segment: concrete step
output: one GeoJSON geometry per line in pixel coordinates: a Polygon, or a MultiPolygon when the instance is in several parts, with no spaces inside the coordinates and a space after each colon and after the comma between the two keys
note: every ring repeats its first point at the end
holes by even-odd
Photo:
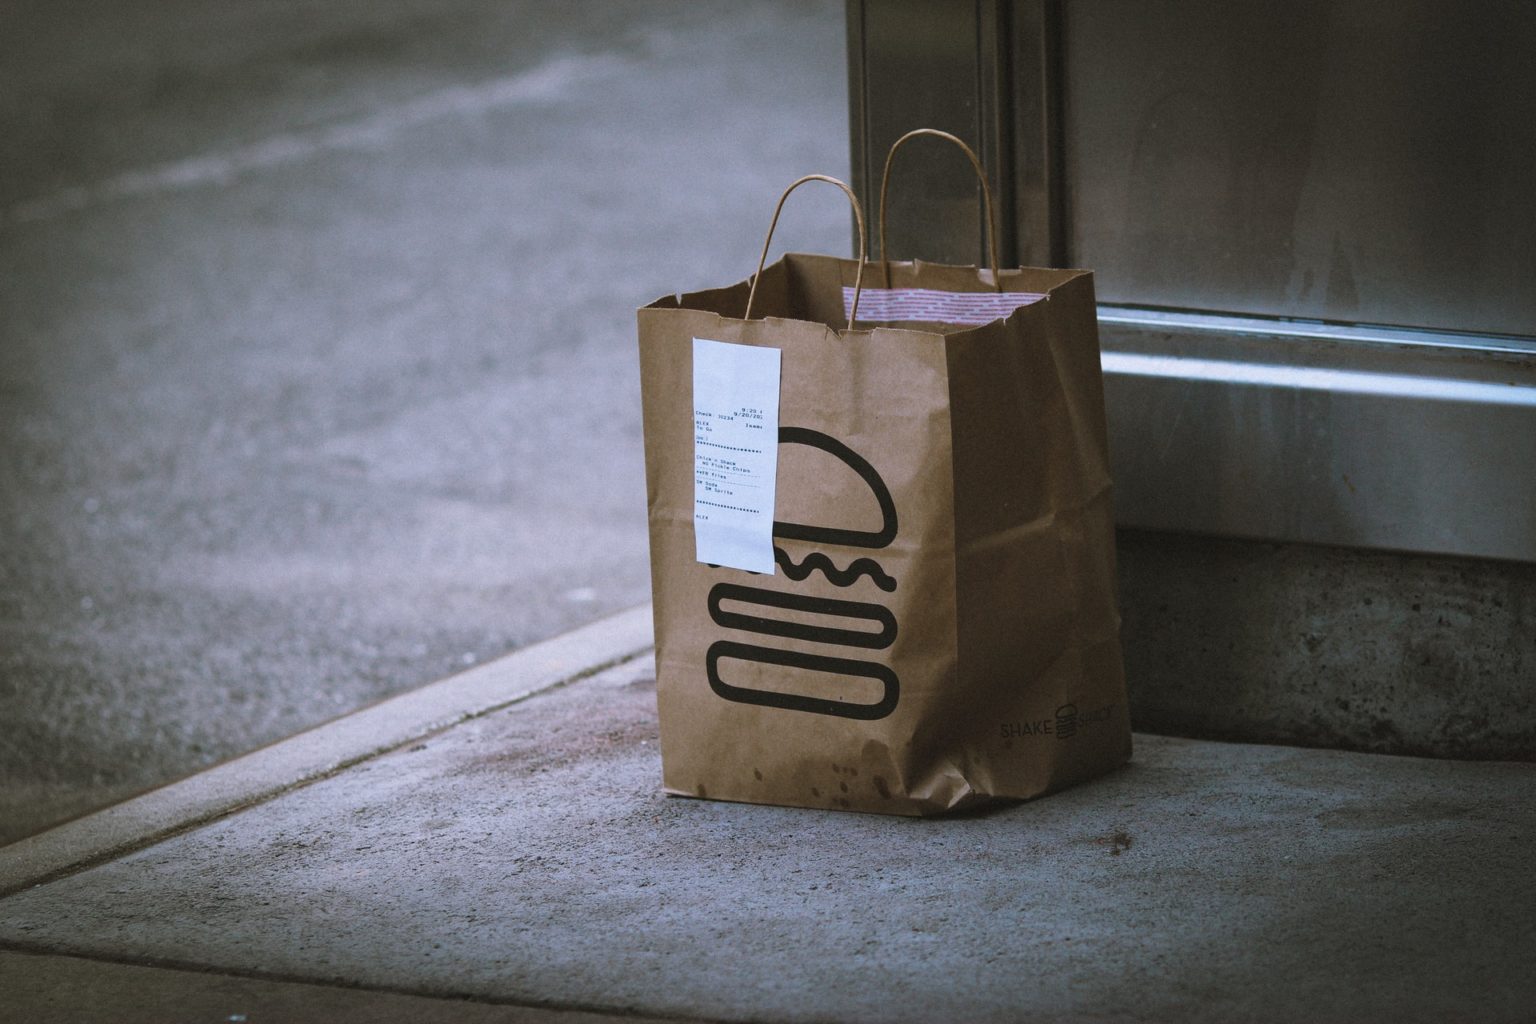
{"type": "Polygon", "coordinates": [[[1536,564],[1195,536],[1121,528],[1118,538],[1124,649],[1134,727],[1163,734],[1465,759],[1536,760],[1536,564]]]}

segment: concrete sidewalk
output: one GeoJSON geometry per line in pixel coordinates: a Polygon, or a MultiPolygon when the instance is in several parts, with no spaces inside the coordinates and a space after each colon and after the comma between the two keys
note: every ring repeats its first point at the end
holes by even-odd
{"type": "Polygon", "coordinates": [[[569,1021],[624,1017],[777,1021],[1228,1020],[1530,1020],[1536,1000],[1536,898],[1528,858],[1536,830],[1536,765],[1450,762],[1140,736],[1132,765],[1098,783],[986,815],[925,821],[675,799],[660,794],[653,680],[643,607],[415,694],[249,756],[242,776],[271,760],[290,782],[242,794],[204,776],[0,850],[0,1003],[11,1020],[366,1020],[569,1021]]]}

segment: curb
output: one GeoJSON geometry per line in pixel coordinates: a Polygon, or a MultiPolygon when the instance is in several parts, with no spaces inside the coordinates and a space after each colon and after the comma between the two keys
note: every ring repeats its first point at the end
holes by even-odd
{"type": "Polygon", "coordinates": [[[653,646],[651,605],[645,604],[515,652],[465,672],[388,699],[142,795],[0,847],[0,897],[94,866],[319,780],[461,722],[493,712],[643,654],[653,646]]]}

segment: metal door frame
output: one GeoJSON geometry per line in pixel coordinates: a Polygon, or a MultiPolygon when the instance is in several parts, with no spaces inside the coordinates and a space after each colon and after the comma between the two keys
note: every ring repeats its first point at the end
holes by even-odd
{"type": "MultiPolygon", "coordinates": [[[[1099,315],[1119,521],[1127,527],[1536,562],[1536,338],[1479,335],[1101,304],[1099,315]]],[[[924,90],[920,66],[909,76],[891,75],[867,44],[884,19],[904,17],[912,29],[928,17],[936,30],[964,15],[975,25],[974,51],[969,66],[949,70],[970,75],[974,89],[950,88],[937,125],[976,142],[999,208],[999,256],[1005,264],[1064,266],[1069,261],[1063,130],[1063,8],[1059,0],[848,0],[850,122],[854,186],[869,206],[889,142],[914,124],[902,121],[913,100],[901,89],[924,90]],[[879,96],[866,85],[878,71],[886,72],[879,96]]],[[[927,230],[924,258],[973,263],[981,258],[977,230],[959,226],[948,234],[927,230]]],[[[891,216],[893,243],[911,215],[896,207],[891,216]]],[[[922,100],[932,108],[932,82],[922,100]]]]}

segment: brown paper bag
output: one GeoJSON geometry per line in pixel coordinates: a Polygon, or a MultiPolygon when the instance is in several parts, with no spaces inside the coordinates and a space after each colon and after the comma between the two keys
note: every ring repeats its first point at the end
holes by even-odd
{"type": "Polygon", "coordinates": [[[1077,270],[1020,269],[1001,272],[906,262],[888,265],[887,307],[915,289],[921,303],[1028,302],[1005,317],[970,326],[953,323],[847,324],[863,261],[790,253],[750,280],[726,288],[660,299],[638,311],[664,788],[674,794],[740,801],[924,815],[1006,798],[1030,798],[1103,773],[1129,757],[1130,739],[1118,628],[1108,459],[1091,274],[1077,270]],[[692,343],[697,338],[781,350],[777,496],[772,534],[776,572],[767,576],[695,560],[692,343]]]}

